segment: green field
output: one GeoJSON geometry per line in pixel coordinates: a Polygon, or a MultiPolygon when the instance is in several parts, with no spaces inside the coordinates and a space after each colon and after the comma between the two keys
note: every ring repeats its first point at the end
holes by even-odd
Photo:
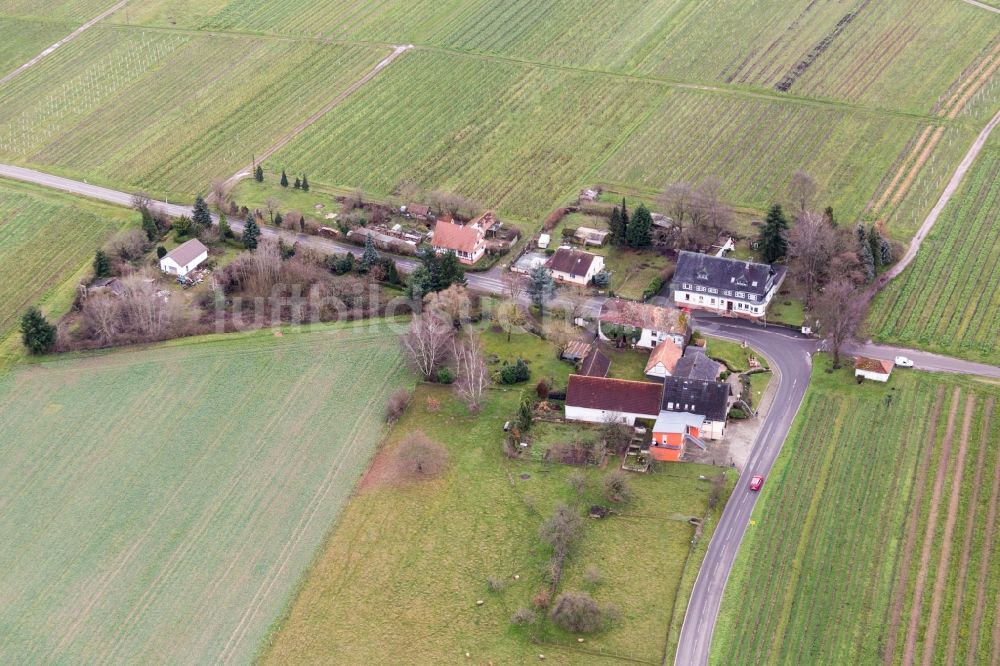
{"type": "Polygon", "coordinates": [[[94,252],[114,232],[134,222],[136,217],[131,211],[102,205],[10,181],[0,181],[0,341],[14,328],[19,317],[27,307],[45,301],[46,309],[62,310],[72,299],[74,283],[79,271],[89,264],[94,252]]]}
{"type": "Polygon", "coordinates": [[[292,0],[263,4],[250,0],[195,2],[191,0],[137,0],[129,9],[131,21],[214,30],[243,30],[329,37],[347,40],[435,45],[465,52],[497,55],[518,60],[687,81],[699,81],[772,89],[813,47],[835,32],[837,24],[851,11],[862,8],[791,88],[791,93],[924,113],[987,42],[995,38],[1000,19],[964,3],[933,0],[894,0],[887,2],[812,2],[808,0],[749,2],[738,0],[610,0],[598,4],[567,0],[378,0],[292,0]]]}
{"type": "Polygon", "coordinates": [[[1000,553],[996,552],[997,507],[1000,502],[1000,414],[996,408],[998,388],[969,379],[897,370],[887,385],[855,384],[850,367],[828,375],[829,360],[818,356],[809,391],[791,434],[764,488],[728,584],[713,645],[711,663],[828,663],[832,664],[985,663],[1000,650],[995,623],[1000,612],[1000,553]]]}
{"type": "MultiPolygon", "coordinates": [[[[48,22],[19,20],[0,18],[0,42],[4,45],[0,52],[0,77],[4,76],[35,56],[52,44],[73,31],[75,24],[66,22],[48,22]]],[[[0,11],[0,17],[4,16],[0,11]]]]}
{"type": "Polygon", "coordinates": [[[949,204],[924,242],[912,265],[878,295],[873,303],[870,324],[872,334],[880,341],[919,347],[946,354],[1000,365],[1000,261],[1000,238],[996,232],[1000,223],[1000,152],[992,147],[985,150],[967,176],[960,192],[949,204]]]}
{"type": "Polygon", "coordinates": [[[183,199],[208,190],[210,180],[231,175],[320,107],[386,55],[385,49],[363,46],[340,46],[314,42],[95,27],[0,89],[0,160],[30,164],[86,179],[183,199]]]}
{"type": "MultiPolygon", "coordinates": [[[[116,0],[0,0],[0,16],[20,16],[48,20],[55,18],[74,20],[77,24],[81,24],[93,18],[116,4],[116,0]]],[[[69,28],[61,37],[69,34],[74,28],[69,28]]]]}
{"type": "MultiPolygon", "coordinates": [[[[421,386],[403,418],[393,427],[373,468],[342,517],[263,658],[264,663],[390,663],[401,660],[417,664],[453,663],[470,653],[471,663],[524,663],[542,653],[557,663],[598,664],[619,656],[657,664],[674,649],[667,632],[677,629],[707,539],[691,550],[692,529],[685,518],[705,515],[708,484],[697,476],[718,474],[718,468],[689,464],[666,465],[653,474],[630,477],[637,496],[617,518],[585,522],[583,536],[569,557],[561,589],[587,589],[602,603],[614,603],[623,613],[617,626],[589,637],[584,645],[547,623],[532,629],[511,627],[510,616],[545,586],[540,574],[549,552],[537,542],[537,529],[556,503],[578,501],[566,478],[577,468],[540,463],[529,453],[524,461],[510,461],[501,454],[502,425],[515,412],[521,390],[492,390],[480,416],[473,416],[443,387],[421,386]],[[442,478],[414,485],[398,484],[383,473],[392,455],[418,429],[447,446],[451,464],[442,478]],[[583,580],[588,567],[600,569],[604,581],[595,586],[583,580]],[[487,576],[503,578],[507,588],[498,593],[488,590],[487,576]],[[634,566],[655,552],[656,567],[634,566]],[[440,403],[439,413],[427,409],[431,397],[440,403]]],[[[533,359],[556,356],[548,345],[533,336],[516,336],[509,345],[500,334],[483,336],[487,352],[506,358],[515,352],[533,359]]],[[[539,377],[551,376],[556,386],[563,385],[571,365],[533,360],[529,391],[539,377]]],[[[539,446],[583,438],[593,431],[559,426],[539,429],[539,446]]],[[[588,488],[579,507],[603,502],[599,485],[611,466],[586,471],[588,488]]],[[[706,527],[712,530],[717,512],[706,527]]]]}
{"type": "Polygon", "coordinates": [[[387,394],[404,380],[394,336],[385,326],[321,326],[276,337],[269,332],[191,340],[139,350],[47,361],[0,376],[0,508],[0,636],[0,661],[7,663],[67,662],[193,663],[248,662],[282,610],[369,459],[378,440],[387,394]]]}

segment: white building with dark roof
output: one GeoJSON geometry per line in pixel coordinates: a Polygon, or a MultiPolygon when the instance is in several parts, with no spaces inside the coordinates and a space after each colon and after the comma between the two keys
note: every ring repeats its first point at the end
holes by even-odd
{"type": "Polygon", "coordinates": [[[161,270],[165,273],[181,276],[185,276],[195,269],[208,258],[208,248],[197,239],[191,239],[176,248],[162,257],[159,263],[161,270]]]}
{"type": "Polygon", "coordinates": [[[756,319],[764,317],[768,306],[778,291],[787,271],[785,267],[682,251],[679,256],[672,283],[675,302],[678,306],[710,311],[715,313],[756,319]]]}

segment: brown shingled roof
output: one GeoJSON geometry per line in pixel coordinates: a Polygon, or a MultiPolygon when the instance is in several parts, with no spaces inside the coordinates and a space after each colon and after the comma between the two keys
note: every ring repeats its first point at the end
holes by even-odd
{"type": "Polygon", "coordinates": [[[886,374],[890,374],[893,367],[893,362],[886,360],[881,360],[858,356],[855,361],[855,368],[866,371],[886,374]]]}
{"type": "Polygon", "coordinates": [[[602,353],[598,348],[594,347],[581,363],[580,374],[588,376],[599,377],[606,377],[609,371],[611,364],[610,359],[602,353]]]}
{"type": "Polygon", "coordinates": [[[568,274],[572,276],[585,276],[590,269],[592,264],[596,258],[596,255],[565,247],[560,247],[556,251],[548,260],[547,265],[550,270],[568,274]]]}
{"type": "Polygon", "coordinates": [[[658,383],[645,382],[578,375],[570,375],[568,384],[566,402],[566,406],[594,409],[617,413],[646,415],[654,418],[659,413],[662,393],[662,385],[658,383]]]}

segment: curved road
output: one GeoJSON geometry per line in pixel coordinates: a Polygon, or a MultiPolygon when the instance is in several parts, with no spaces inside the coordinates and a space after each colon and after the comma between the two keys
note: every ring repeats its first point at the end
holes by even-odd
{"type": "MultiPolygon", "coordinates": [[[[780,451],[805,393],[811,374],[811,355],[820,349],[819,342],[782,327],[766,327],[746,321],[696,314],[695,319],[700,329],[711,335],[746,342],[766,356],[778,380],[777,391],[759,432],[744,470],[717,526],[694,586],[682,628],[675,663],[682,666],[707,663],[713,633],[727,580],[758,496],[747,489],[748,481],[755,474],[767,475],[780,451]]],[[[913,350],[863,343],[845,345],[845,351],[889,360],[900,354],[911,357],[921,369],[1000,378],[1000,368],[913,350]]],[[[0,176],[23,181],[122,206],[131,207],[132,198],[130,194],[21,167],[0,164],[0,176]]],[[[281,237],[290,242],[299,242],[326,252],[350,252],[359,256],[364,249],[323,238],[262,226],[261,235],[271,238],[281,237]]],[[[483,273],[467,273],[470,288],[486,293],[503,294],[505,289],[498,267],[483,273]]],[[[191,215],[191,207],[154,201],[152,207],[171,216],[191,215]]],[[[396,258],[397,264],[403,272],[413,270],[417,262],[410,258],[396,258]]],[[[599,311],[604,298],[588,300],[587,311],[593,313],[599,311]]],[[[237,231],[242,230],[242,223],[234,220],[230,224],[237,231]]]]}

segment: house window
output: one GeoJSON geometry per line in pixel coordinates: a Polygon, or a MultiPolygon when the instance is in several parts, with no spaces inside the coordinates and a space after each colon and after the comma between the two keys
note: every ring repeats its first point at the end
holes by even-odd
{"type": "Polygon", "coordinates": [[[749,294],[749,296],[748,296],[750,301],[757,301],[757,295],[753,294],[749,294]]]}
{"type": "Polygon", "coordinates": [[[701,292],[705,292],[706,290],[706,288],[702,286],[697,286],[696,289],[696,291],[701,292]]]}
{"type": "Polygon", "coordinates": [[[746,295],[745,292],[736,291],[736,297],[739,298],[745,298],[746,295]]]}
{"type": "Polygon", "coordinates": [[[682,286],[682,288],[686,290],[690,290],[692,287],[691,285],[687,283],[683,283],[682,286]]]}
{"type": "Polygon", "coordinates": [[[716,294],[718,293],[718,289],[714,288],[709,288],[708,291],[709,293],[716,294]]]}
{"type": "Polygon", "coordinates": [[[714,305],[716,301],[716,299],[714,298],[710,298],[710,303],[714,305]]]}
{"type": "Polygon", "coordinates": [[[733,293],[731,290],[723,290],[723,295],[732,297],[733,293]]]}
{"type": "Polygon", "coordinates": [[[684,295],[684,299],[685,301],[689,301],[690,299],[690,295],[686,293],[684,295]]]}

